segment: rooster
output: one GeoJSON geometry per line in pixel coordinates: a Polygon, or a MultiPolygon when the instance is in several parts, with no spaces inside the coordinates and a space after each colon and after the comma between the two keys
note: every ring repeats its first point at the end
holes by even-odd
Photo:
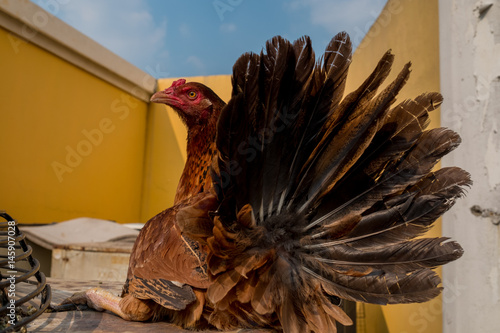
{"type": "Polygon", "coordinates": [[[336,321],[347,326],[353,322],[338,306],[337,299],[380,304],[423,302],[436,297],[441,291],[440,278],[432,269],[459,258],[463,252],[459,244],[446,238],[421,238],[436,219],[449,209],[471,183],[469,173],[455,167],[431,171],[440,158],[458,146],[461,138],[453,131],[442,128],[426,130],[430,113],[442,103],[439,93],[427,93],[395,105],[395,98],[410,76],[410,63],[404,66],[394,81],[377,94],[378,90],[390,72],[394,56],[388,51],[359,88],[343,97],[352,48],[348,35],[341,32],[330,41],[322,58],[317,63],[309,37],[304,37],[292,43],[278,36],[267,42],[265,52],[243,54],[233,66],[232,97],[226,106],[204,87],[192,83],[211,104],[223,109],[219,112],[205,112],[203,106],[190,113],[182,110],[190,99],[189,84],[178,80],[166,91],[154,95],[152,100],[174,106],[187,125],[189,134],[188,149],[192,149],[179,186],[175,205],[151,219],[140,233],[131,256],[128,278],[121,299],[97,288],[73,296],[68,302],[86,303],[96,309],[107,309],[128,320],[166,319],[184,327],[224,329],[266,327],[288,332],[336,332],[336,321]],[[194,147],[193,127],[200,123],[207,139],[194,147]],[[179,100],[168,96],[175,93],[189,94],[179,100]]]}

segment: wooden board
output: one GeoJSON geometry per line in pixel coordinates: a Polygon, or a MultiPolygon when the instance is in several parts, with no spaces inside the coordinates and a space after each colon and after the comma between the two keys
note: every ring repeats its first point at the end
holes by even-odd
{"type": "Polygon", "coordinates": [[[20,229],[24,232],[29,240],[46,248],[51,249],[56,246],[64,246],[69,244],[84,243],[94,243],[124,240],[129,240],[134,241],[139,233],[139,231],[111,221],[83,217],[68,221],[40,226],[27,226],[19,225],[20,229]]]}
{"type": "Polygon", "coordinates": [[[50,276],[55,278],[68,280],[79,279],[86,281],[90,280],[111,281],[125,281],[128,269],[130,254],[134,242],[105,242],[103,243],[73,244],[62,247],[54,247],[52,250],[52,258],[50,276]]]}
{"type": "MultiPolygon", "coordinates": [[[[82,332],[97,333],[110,333],[115,332],[126,333],[130,332],[139,333],[181,333],[194,332],[181,329],[174,325],[163,322],[152,323],[130,322],[126,321],[115,315],[107,312],[85,311],[68,311],[70,312],[49,313],[45,313],[36,319],[27,326],[28,332],[65,332],[78,333],[82,332]]],[[[52,291],[52,304],[57,304],[74,293],[93,287],[99,287],[104,288],[118,295],[120,294],[123,283],[119,282],[80,281],[62,280],[49,278],[47,282],[51,285],[52,291]]],[[[231,333],[268,333],[273,332],[268,330],[236,330],[231,333]]],[[[197,331],[201,333],[216,332],[214,331],[197,331]]]]}

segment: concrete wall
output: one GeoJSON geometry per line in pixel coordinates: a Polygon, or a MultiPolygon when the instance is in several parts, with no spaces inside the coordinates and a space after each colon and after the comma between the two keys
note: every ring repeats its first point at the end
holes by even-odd
{"type": "Polygon", "coordinates": [[[440,6],[441,88],[446,100],[442,108],[442,124],[458,132],[462,137],[463,143],[457,150],[443,161],[443,165],[458,165],[471,173],[474,184],[467,194],[466,198],[459,201],[455,208],[444,217],[443,233],[456,239],[464,246],[465,254],[459,261],[445,267],[445,289],[443,297],[444,317],[444,332],[449,333],[474,332],[500,332],[500,231],[498,223],[500,219],[500,107],[500,1],[442,0],[440,6]]]}

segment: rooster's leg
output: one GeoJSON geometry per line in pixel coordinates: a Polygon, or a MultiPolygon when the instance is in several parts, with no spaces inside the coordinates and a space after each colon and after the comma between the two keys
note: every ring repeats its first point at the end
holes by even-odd
{"type": "Polygon", "coordinates": [[[103,311],[107,310],[119,316],[125,320],[132,321],[144,321],[149,319],[152,314],[151,310],[143,301],[134,298],[130,295],[128,295],[123,298],[114,295],[110,292],[101,288],[92,288],[85,291],[76,293],[62,302],[59,306],[54,307],[55,310],[60,309],[64,309],[64,306],[69,304],[76,305],[86,305],[89,307],[98,311],[103,311]],[[128,301],[125,303],[138,303],[135,307],[135,311],[124,311],[122,307],[124,301],[128,301]]]}

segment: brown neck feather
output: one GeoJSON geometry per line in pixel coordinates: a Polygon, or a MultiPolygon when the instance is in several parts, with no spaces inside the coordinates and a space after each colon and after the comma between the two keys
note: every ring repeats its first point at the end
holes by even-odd
{"type": "Polygon", "coordinates": [[[187,152],[187,158],[185,166],[178,185],[175,200],[176,203],[199,193],[210,190],[212,186],[212,181],[210,175],[210,168],[213,157],[216,152],[215,140],[216,132],[216,125],[221,106],[215,107],[211,118],[206,124],[193,126],[188,129],[187,152]]]}

